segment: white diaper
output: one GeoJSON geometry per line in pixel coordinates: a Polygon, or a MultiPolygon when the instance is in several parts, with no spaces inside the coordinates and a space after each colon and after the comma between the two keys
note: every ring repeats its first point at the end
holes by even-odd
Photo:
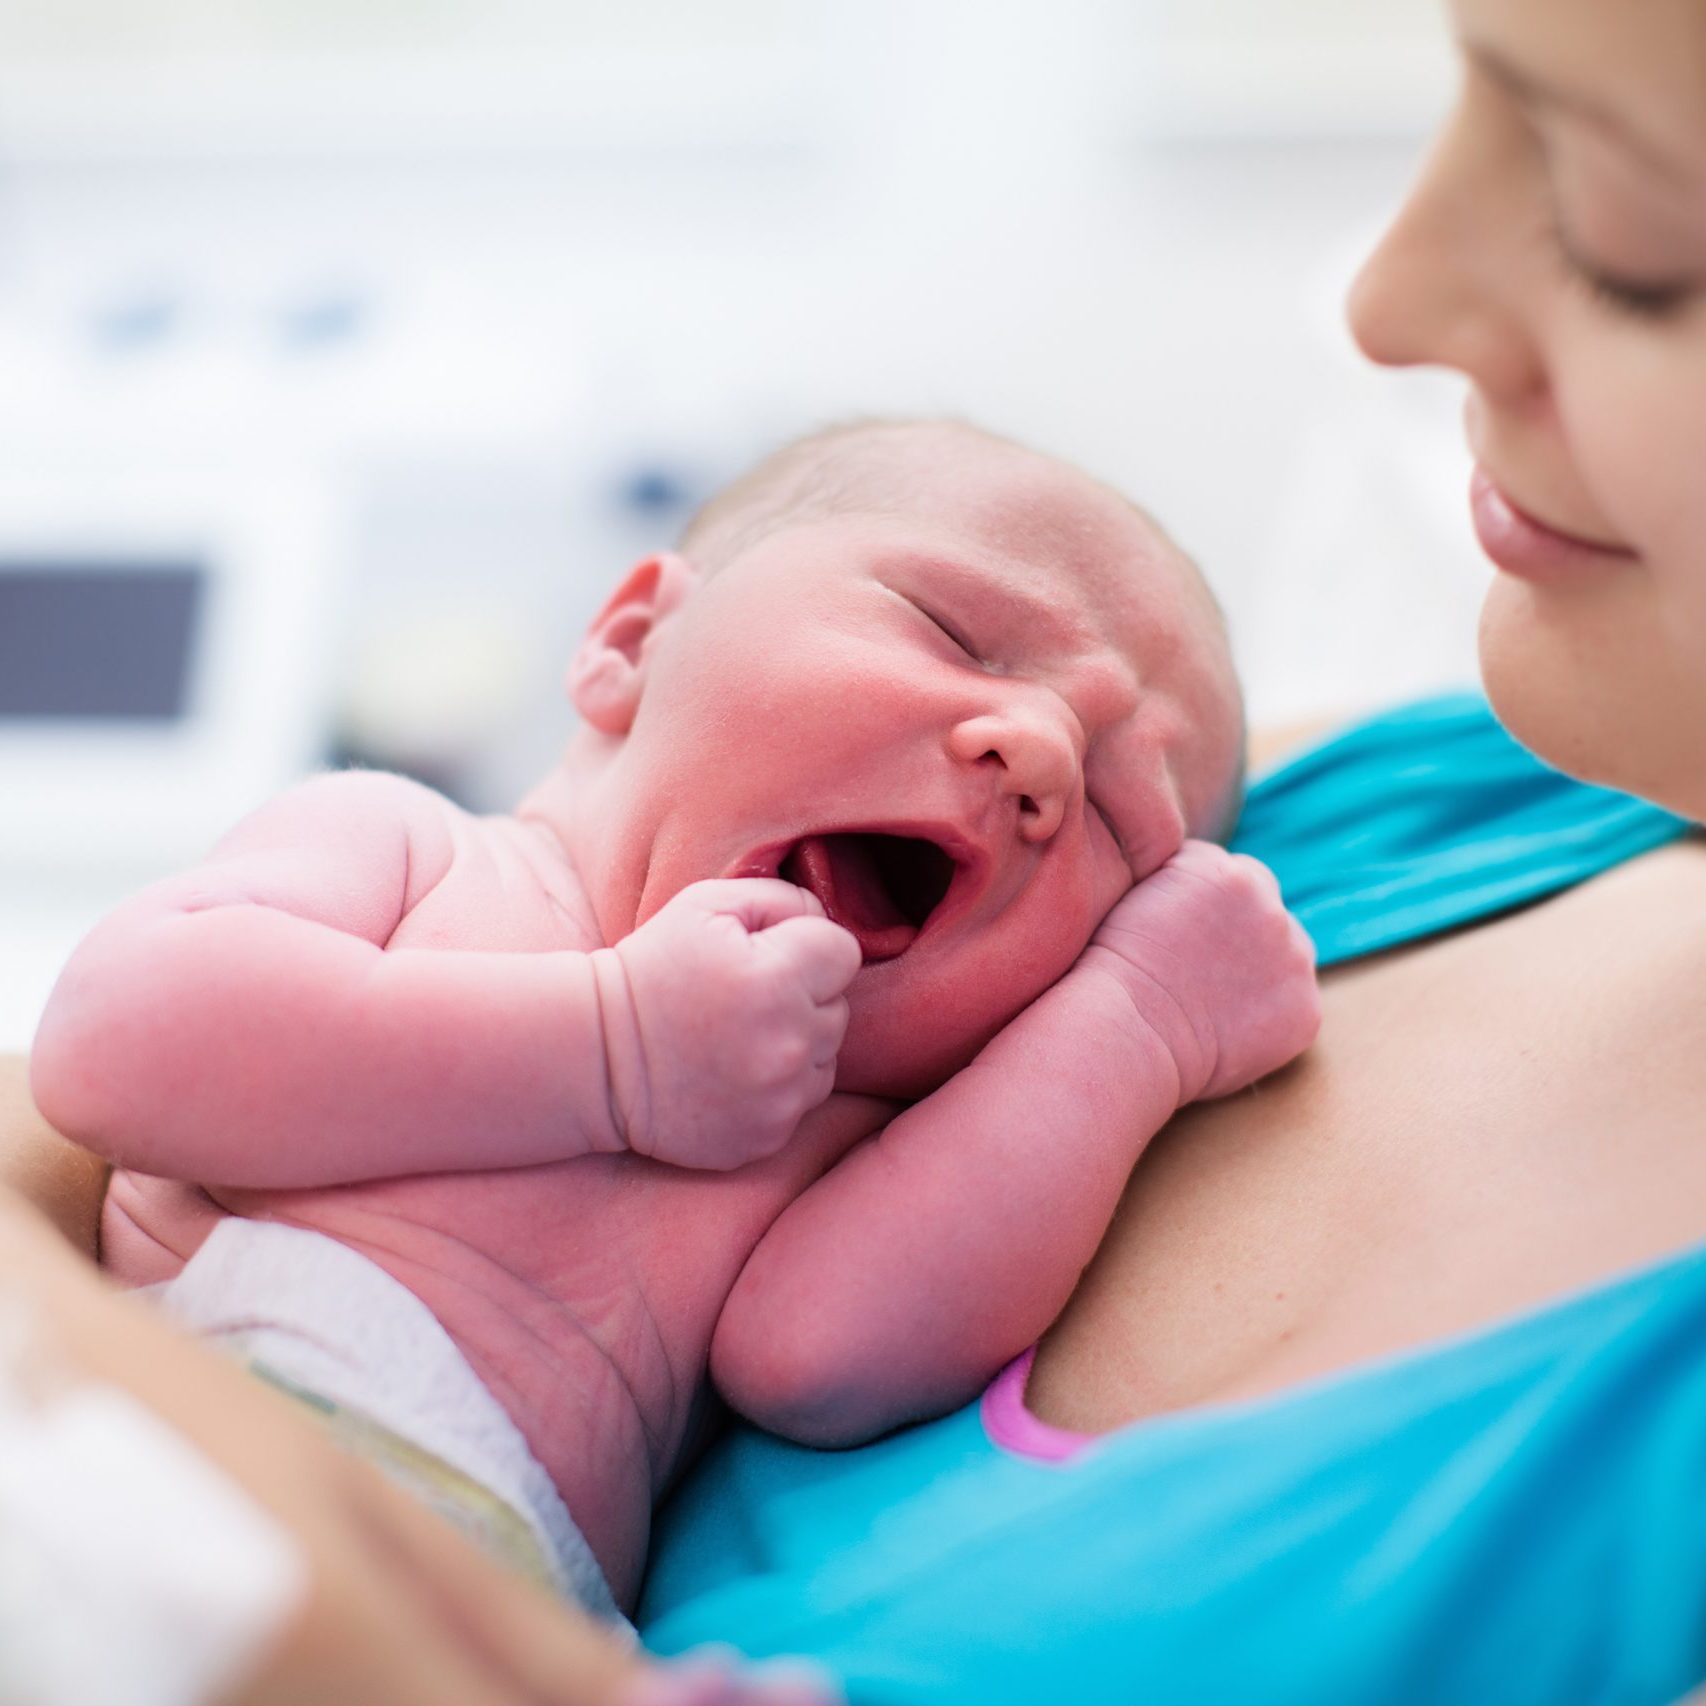
{"type": "Polygon", "coordinates": [[[325,1235],[275,1223],[229,1218],[219,1224],[176,1279],[145,1290],[181,1326],[235,1356],[321,1411],[345,1440],[488,1544],[511,1516],[525,1525],[554,1585],[596,1615],[623,1623],[604,1575],[555,1487],[523,1437],[425,1304],[374,1263],[325,1235]],[[477,1494],[481,1489],[502,1507],[495,1513],[477,1494]]]}

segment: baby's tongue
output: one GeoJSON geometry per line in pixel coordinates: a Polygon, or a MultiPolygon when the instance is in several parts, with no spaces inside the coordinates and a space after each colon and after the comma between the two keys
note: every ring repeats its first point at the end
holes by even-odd
{"type": "Polygon", "coordinates": [[[901,914],[880,874],[869,837],[837,834],[807,837],[794,847],[780,867],[779,876],[814,893],[831,920],[852,932],[859,941],[865,962],[886,960],[903,954],[917,935],[917,927],[901,914]]]}

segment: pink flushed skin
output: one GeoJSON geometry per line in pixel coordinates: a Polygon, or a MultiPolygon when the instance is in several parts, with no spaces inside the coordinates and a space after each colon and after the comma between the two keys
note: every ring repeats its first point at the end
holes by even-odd
{"type": "MultiPolygon", "coordinates": [[[[321,1230],[368,1255],[424,1299],[512,1415],[560,1487],[624,1601],[637,1589],[652,1502],[678,1470],[700,1420],[708,1357],[728,1396],[757,1418],[811,1437],[855,1437],[957,1400],[1018,1353],[1064,1302],[1143,1145],[1190,1087],[1128,981],[1084,950],[1122,896],[1178,899],[1176,885],[1145,883],[1215,811],[1236,761],[1238,715],[1203,604],[1129,505],[1035,457],[982,450],[943,473],[909,517],[852,515],[770,536],[708,582],[667,556],[640,565],[595,622],[571,679],[584,726],[516,819],[473,819],[393,778],[344,779],[337,809],[297,822],[289,801],[258,814],[213,861],[103,925],[67,970],[38,1040],[33,1083],[50,1119],[123,1163],[218,1187],[119,1176],[103,1227],[110,1265],[134,1281],[174,1272],[221,1212],[274,1217],[321,1230]],[[957,849],[956,884],[907,953],[857,971],[835,1092],[773,1158],[729,1173],[689,1172],[624,1154],[549,1155],[599,1038],[563,991],[590,952],[622,942],[684,890],[828,829],[932,828],[957,849]],[[976,657],[944,638],[921,601],[972,632],[976,657]]],[[[1273,900],[1240,875],[1228,891],[1263,952],[1219,966],[1302,995],[1273,900]]],[[[1222,955],[1213,877],[1208,908],[1167,904],[1168,982],[1222,955]]],[[[1230,1030],[1269,1035],[1231,980],[1199,988],[1230,1030]]]]}
{"type": "MultiPolygon", "coordinates": [[[[125,1283],[170,1279],[224,1213],[282,1221],[325,1233],[374,1260],[426,1303],[531,1442],[624,1600],[637,1589],[652,1504],[676,1469],[698,1416],[708,1347],[724,1299],[768,1226],[838,1155],[894,1112],[891,1104],[843,1096],[807,1117],[784,1154],[734,1172],[689,1171],[625,1154],[585,1154],[551,1164],[491,1166],[528,1121],[516,1098],[483,1124],[456,1100],[460,1062],[498,1061],[505,1077],[529,1069],[490,1003],[416,1006],[401,1062],[384,1060],[385,1032],[312,974],[319,953],[331,953],[332,979],[371,975],[376,961],[448,973],[487,959],[493,942],[529,980],[550,958],[602,946],[585,931],[572,873],[551,841],[515,820],[471,818],[421,789],[381,776],[312,783],[240,830],[211,864],[141,896],[91,937],[67,968],[39,1036],[32,1075],[43,1106],[69,1131],[119,1162],[102,1222],[103,1261],[125,1283]],[[300,1170],[300,1150],[334,1133],[349,1182],[325,1189],[229,1182],[300,1170]],[[311,848],[329,847],[369,884],[352,894],[313,884],[311,848]],[[460,1153],[461,1168],[399,1178],[409,1145],[460,1153]],[[124,1167],[141,1153],[164,1178],[124,1167]],[[228,1182],[204,1187],[176,1181],[212,1173],[228,1182]],[[346,931],[302,916],[338,917],[346,931]],[[188,954],[171,945],[192,929],[188,954]]],[[[548,1076],[535,1124],[552,1114],[548,1076]]]]}
{"type": "Polygon", "coordinates": [[[1194,840],[1112,908],[1071,970],[998,1033],[967,1069],[899,1115],[787,1209],[745,1266],[718,1324],[711,1365],[719,1386],[744,1413],[789,1436],[822,1446],[848,1445],[967,1401],[1020,1349],[1038,1339],[1060,1311],[1097,1248],[1125,1182],[1147,1143],[1182,1104],[1233,1093],[1294,1058],[1314,1040],[1320,1019],[1311,942],[1283,907],[1275,878],[1255,861],[1194,840]]]}
{"type": "Polygon", "coordinates": [[[1039,459],[1016,456],[957,470],[905,514],[850,515],[778,530],[707,581],[677,559],[645,564],[600,620],[634,646],[621,624],[650,624],[628,679],[601,698],[583,751],[585,787],[547,786],[534,802],[555,815],[611,938],[685,886],[834,827],[941,823],[992,855],[988,883],[950,928],[933,922],[909,953],[860,973],[836,1083],[845,1090],[916,1098],[966,1063],[1019,1008],[1064,973],[1114,900],[1211,820],[1237,761],[1238,723],[1231,672],[1205,663],[1215,619],[1178,573],[1176,556],[1125,503],[1039,459]],[[978,648],[968,656],[929,614],[947,619],[978,648]]]}

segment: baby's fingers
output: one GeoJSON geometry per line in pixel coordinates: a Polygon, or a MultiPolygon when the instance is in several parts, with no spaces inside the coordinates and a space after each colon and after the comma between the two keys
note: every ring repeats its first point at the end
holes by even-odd
{"type": "Polygon", "coordinates": [[[813,1002],[822,1005],[842,995],[858,973],[863,957],[856,936],[825,918],[800,916],[777,923],[754,938],[753,947],[779,964],[787,966],[800,978],[813,1002]]]}
{"type": "Polygon", "coordinates": [[[810,1060],[817,1065],[833,1065],[846,1033],[850,1018],[850,1006],[847,998],[843,997],[817,1005],[810,1022],[810,1060]]]}
{"type": "Polygon", "coordinates": [[[760,932],[791,919],[806,917],[824,920],[823,904],[808,890],[777,878],[753,877],[705,880],[688,886],[671,904],[689,903],[705,914],[729,916],[738,920],[749,932],[760,932]]]}

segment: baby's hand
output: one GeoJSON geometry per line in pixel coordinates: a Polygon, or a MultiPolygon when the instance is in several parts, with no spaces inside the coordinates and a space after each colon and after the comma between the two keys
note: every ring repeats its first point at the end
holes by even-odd
{"type": "Polygon", "coordinates": [[[1204,842],[1187,841],[1172,859],[1118,902],[1103,921],[1078,965],[1098,968],[1118,979],[1146,1025],[1168,1047],[1180,1075],[1180,1104],[1229,1094],[1275,1070],[1309,1047],[1320,1026],[1320,1010],[1311,940],[1283,906],[1277,882],[1264,864],[1204,842]]]}
{"type": "Polygon", "coordinates": [[[612,1114],[621,1140],[635,1153],[680,1166],[728,1171],[772,1155],[785,1145],[803,1115],[828,1097],[850,1010],[845,992],[861,966],[861,949],[853,934],[828,920],[814,895],[782,880],[753,878],[701,882],[684,889],[630,936],[592,956],[603,1008],[612,1114]]]}

